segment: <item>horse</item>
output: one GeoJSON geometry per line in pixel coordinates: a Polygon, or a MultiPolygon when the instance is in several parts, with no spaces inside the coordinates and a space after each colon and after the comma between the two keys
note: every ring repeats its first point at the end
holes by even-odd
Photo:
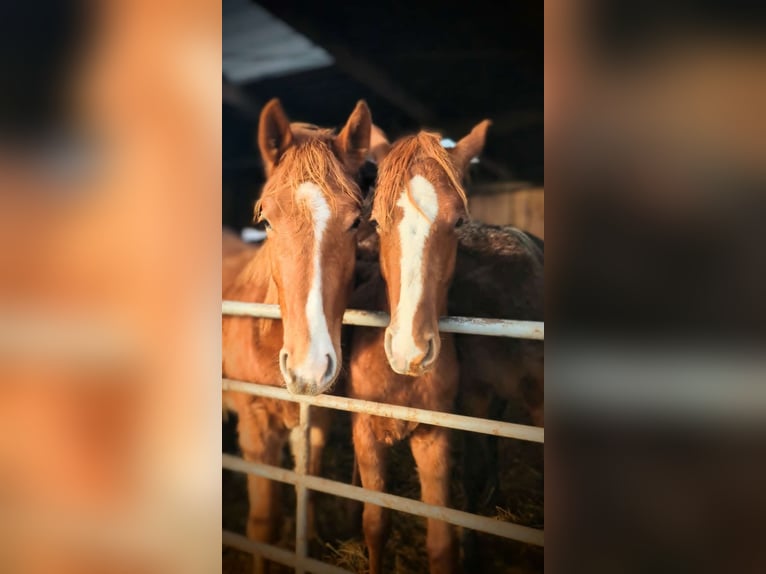
{"type": "MultiPolygon", "coordinates": [[[[450,151],[444,149],[435,135],[424,132],[398,140],[393,146],[376,146],[379,163],[377,186],[373,194],[370,225],[376,228],[380,245],[380,277],[362,284],[354,295],[353,304],[365,308],[388,309],[392,320],[386,330],[356,329],[353,334],[349,376],[349,395],[356,398],[445,412],[453,411],[458,388],[458,364],[452,335],[438,333],[438,317],[447,313],[447,289],[451,281],[456,257],[457,239],[456,230],[467,218],[467,199],[460,182],[469,162],[483,145],[484,125],[470,133],[450,151]]],[[[394,443],[408,439],[418,470],[423,502],[446,507],[449,501],[450,443],[448,429],[359,413],[352,416],[354,450],[362,483],[365,488],[381,491],[385,489],[386,451],[394,443]]],[[[435,573],[454,573],[458,558],[453,527],[442,521],[428,519],[427,544],[430,572],[435,573]]],[[[384,538],[388,525],[387,515],[381,507],[365,503],[362,518],[365,541],[368,549],[371,574],[380,573],[384,538]]]]}
{"type": "MultiPolygon", "coordinates": [[[[510,226],[493,226],[466,220],[465,192],[460,183],[470,161],[483,147],[489,122],[484,120],[449,152],[440,147],[438,135],[423,132],[390,145],[382,132],[373,130],[372,154],[381,165],[370,220],[363,223],[358,250],[356,291],[352,304],[363,306],[384,301],[382,270],[393,315],[382,348],[373,359],[357,359],[359,354],[372,355],[372,333],[360,333],[352,350],[351,391],[359,396],[371,396],[361,369],[353,369],[356,362],[389,360],[394,372],[407,367],[407,358],[395,336],[409,338],[410,356],[420,363],[420,369],[434,373],[429,380],[396,377],[388,370],[386,392],[373,393],[379,401],[396,402],[409,392],[402,404],[447,410],[453,394],[454,369],[440,368],[441,363],[453,366],[456,355],[459,367],[456,412],[488,419],[494,399],[523,401],[535,424],[542,425],[542,392],[543,378],[542,343],[514,339],[460,335],[439,337],[436,322],[445,309],[452,315],[498,318],[542,320],[543,294],[543,245],[540,239],[510,226]],[[416,269],[405,270],[402,253],[418,259],[418,249],[413,249],[413,226],[407,227],[408,208],[411,223],[421,228],[422,244],[416,269]],[[408,321],[400,314],[401,300],[409,298],[408,321]],[[442,401],[434,401],[433,393],[441,394],[442,401]],[[447,358],[440,358],[439,346],[447,358]]],[[[477,495],[493,457],[486,436],[465,432],[464,467],[469,510],[475,510],[477,495]]],[[[439,482],[440,497],[431,499],[436,505],[445,503],[449,451],[442,438],[417,459],[421,480],[439,482]]],[[[370,553],[371,571],[379,569],[380,539],[386,526],[382,510],[371,506],[365,509],[365,536],[370,553]]],[[[449,571],[436,556],[450,554],[451,535],[446,526],[435,521],[429,522],[429,557],[432,571],[449,571]]],[[[356,423],[354,438],[358,457],[391,422],[383,418],[356,423]]],[[[368,482],[383,489],[384,454],[382,448],[366,461],[368,482]]],[[[474,561],[472,537],[466,536],[466,562],[474,561]]],[[[414,426],[400,427],[400,434],[416,430],[414,426]]],[[[424,501],[429,490],[423,485],[424,501]]]]}
{"type": "MultiPolygon", "coordinates": [[[[542,240],[525,231],[509,226],[496,226],[470,221],[459,230],[456,270],[448,298],[449,315],[543,321],[544,293],[544,248],[542,240]]],[[[456,334],[454,338],[460,367],[460,381],[456,412],[470,416],[491,419],[505,418],[503,412],[511,405],[522,405],[527,412],[532,424],[542,427],[544,422],[544,342],[523,339],[456,334]]],[[[476,433],[461,433],[463,444],[463,484],[466,495],[466,511],[477,513],[480,499],[494,509],[501,456],[499,438],[476,433]]],[[[463,533],[463,554],[467,571],[485,571],[475,532],[466,529],[463,533]]]]}
{"type": "MultiPolygon", "coordinates": [[[[261,111],[257,139],[267,179],[255,209],[255,218],[265,224],[268,234],[262,245],[247,245],[230,234],[223,234],[223,298],[249,302],[278,303],[283,317],[281,321],[243,317],[224,317],[222,321],[222,371],[224,377],[276,386],[286,386],[291,393],[314,395],[330,391],[338,378],[342,361],[341,324],[352,285],[355,256],[356,232],[360,222],[360,192],[355,178],[369,150],[371,115],[365,101],[359,101],[339,134],[307,124],[290,123],[278,99],[271,100],[261,111]]],[[[238,441],[245,460],[278,466],[290,433],[298,424],[298,405],[236,392],[224,392],[224,406],[238,414],[238,441]]],[[[281,504],[277,485],[270,480],[248,474],[249,511],[246,534],[253,540],[274,542],[281,504]]],[[[310,431],[309,473],[317,475],[329,421],[326,409],[314,409],[310,431]]],[[[254,570],[261,573],[267,567],[261,557],[255,557],[254,570]]]]}

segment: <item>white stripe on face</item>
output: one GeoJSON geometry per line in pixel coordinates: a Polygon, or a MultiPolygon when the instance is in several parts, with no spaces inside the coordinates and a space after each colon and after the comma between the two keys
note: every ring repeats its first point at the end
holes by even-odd
{"type": "Polygon", "coordinates": [[[416,174],[410,182],[411,195],[417,204],[413,204],[405,187],[397,203],[403,210],[403,217],[398,227],[399,231],[401,254],[400,294],[398,305],[395,311],[391,332],[391,352],[401,367],[405,367],[416,357],[422,355],[424,350],[418,348],[413,337],[413,325],[416,310],[422,296],[423,286],[423,254],[426,240],[430,234],[433,223],[438,213],[438,197],[432,184],[422,176],[416,174]]]}
{"type": "Polygon", "coordinates": [[[321,382],[328,367],[328,355],[330,355],[333,365],[338,365],[330,336],[323,307],[321,256],[322,238],[330,216],[330,209],[322,191],[315,183],[305,182],[300,185],[297,190],[298,199],[305,202],[312,215],[313,231],[314,240],[312,262],[312,278],[306,304],[306,315],[310,339],[308,352],[301,365],[296,365],[294,369],[296,375],[306,380],[321,382]]]}

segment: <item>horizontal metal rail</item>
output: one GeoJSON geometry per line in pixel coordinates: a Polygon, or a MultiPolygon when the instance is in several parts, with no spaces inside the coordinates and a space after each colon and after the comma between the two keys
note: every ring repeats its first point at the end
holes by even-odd
{"type": "MultiPolygon", "coordinates": [[[[542,428],[414,408],[330,395],[308,396],[294,395],[282,388],[222,378],[223,389],[300,404],[300,439],[296,445],[296,472],[278,467],[246,461],[231,455],[223,454],[223,468],[253,474],[294,485],[296,489],[296,548],[294,553],[269,545],[250,540],[240,535],[224,531],[224,543],[250,553],[294,567],[296,574],[307,572],[335,574],[346,573],[343,569],[308,558],[306,532],[308,489],[376,505],[539,546],[544,545],[544,531],[394,495],[370,490],[306,474],[306,464],[308,453],[308,427],[310,407],[315,406],[388,417],[460,430],[544,443],[544,432],[542,428]]],[[[520,338],[544,340],[544,323],[540,322],[456,317],[443,317],[438,324],[441,332],[520,338]]],[[[272,319],[281,319],[279,306],[260,303],[222,301],[222,314],[272,319]]],[[[387,327],[390,318],[386,313],[347,309],[342,320],[344,324],[372,327],[387,327]]]]}
{"type": "MultiPolygon", "coordinates": [[[[544,340],[544,322],[501,319],[469,318],[463,317],[442,317],[439,322],[439,331],[451,333],[544,340]]],[[[222,314],[227,315],[275,319],[281,319],[279,305],[233,301],[222,301],[222,314]]],[[[390,318],[387,313],[361,310],[347,310],[344,315],[343,324],[372,327],[386,327],[389,323],[390,318]]]]}
{"type": "Polygon", "coordinates": [[[308,396],[291,394],[287,389],[222,378],[223,390],[237,391],[264,397],[353,412],[364,413],[473,432],[540,443],[544,443],[544,428],[446,413],[331,395],[308,396]]]}
{"type": "Polygon", "coordinates": [[[294,553],[269,544],[258,542],[236,533],[224,530],[221,535],[223,544],[251,554],[256,554],[262,556],[266,559],[296,568],[305,570],[317,574],[354,574],[349,571],[308,557],[300,557],[294,553]]]}
{"type": "Polygon", "coordinates": [[[483,516],[476,515],[453,509],[427,504],[416,500],[354,486],[339,482],[310,475],[302,476],[293,471],[268,465],[250,462],[228,454],[223,454],[223,467],[235,471],[254,474],[273,480],[295,485],[302,485],[312,490],[365,502],[427,518],[432,518],[467,528],[543,547],[544,539],[544,531],[483,516]]]}

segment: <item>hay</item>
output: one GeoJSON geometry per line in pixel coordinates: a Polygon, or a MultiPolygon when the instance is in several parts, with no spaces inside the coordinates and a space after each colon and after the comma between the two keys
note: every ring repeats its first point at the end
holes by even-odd
{"type": "Polygon", "coordinates": [[[325,543],[326,552],[322,559],[327,562],[359,574],[366,574],[370,571],[364,543],[359,539],[349,539],[351,540],[339,541],[334,545],[330,543],[325,543]]]}

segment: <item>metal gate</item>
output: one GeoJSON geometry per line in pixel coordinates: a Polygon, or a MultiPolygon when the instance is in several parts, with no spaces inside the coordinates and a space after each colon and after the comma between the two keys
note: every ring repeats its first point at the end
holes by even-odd
{"type": "MultiPolygon", "coordinates": [[[[541,530],[452,509],[428,504],[412,499],[367,489],[307,474],[308,452],[308,434],[311,406],[383,416],[448,428],[540,443],[544,443],[544,429],[537,427],[329,395],[309,396],[292,395],[286,389],[223,378],[223,389],[300,403],[299,438],[294,445],[296,466],[294,471],[263,464],[250,462],[228,454],[223,454],[223,468],[256,475],[294,485],[296,489],[296,529],[295,552],[258,542],[229,531],[223,531],[223,544],[293,567],[298,574],[309,571],[318,574],[341,574],[349,571],[308,557],[307,520],[307,490],[322,492],[424,517],[437,519],[459,526],[543,547],[544,534],[541,530]]],[[[544,326],[542,322],[454,317],[445,317],[438,323],[441,332],[544,340],[544,326]]],[[[280,319],[279,305],[222,301],[222,314],[274,319],[280,319]]],[[[387,327],[389,320],[388,313],[348,310],[344,315],[343,324],[373,327],[387,327]]]]}

